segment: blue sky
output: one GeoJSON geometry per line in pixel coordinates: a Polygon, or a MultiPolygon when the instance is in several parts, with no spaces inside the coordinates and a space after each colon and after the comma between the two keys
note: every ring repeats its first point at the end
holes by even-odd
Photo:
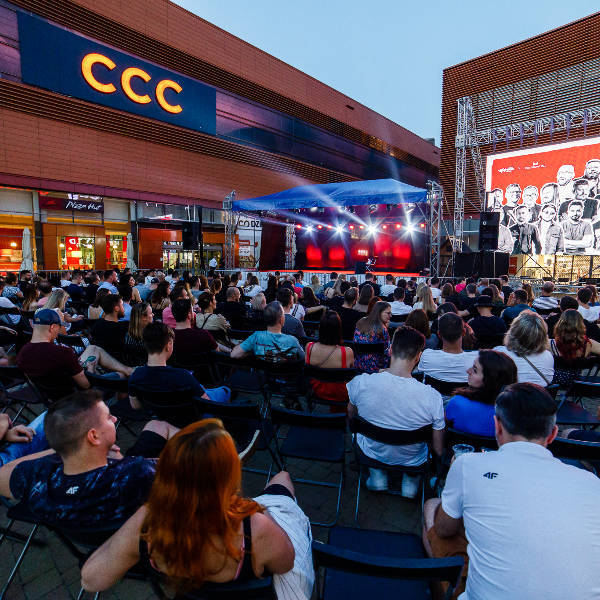
{"type": "Polygon", "coordinates": [[[373,0],[369,2],[362,0],[174,0],[181,6],[338,90],[424,137],[434,137],[439,146],[440,135],[442,72],[444,68],[530,37],[588,15],[598,10],[598,3],[591,0],[505,0],[497,3],[486,0],[373,0]]]}

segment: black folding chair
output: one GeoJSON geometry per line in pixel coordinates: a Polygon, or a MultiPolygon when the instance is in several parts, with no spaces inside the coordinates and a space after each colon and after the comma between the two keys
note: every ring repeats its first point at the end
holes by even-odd
{"type": "Polygon", "coordinates": [[[498,450],[498,445],[495,437],[482,436],[457,430],[451,427],[447,427],[445,433],[444,444],[445,448],[451,450],[453,445],[460,444],[467,444],[473,446],[476,451],[480,451],[482,448],[494,450],[498,450]]]}
{"type": "Polygon", "coordinates": [[[188,356],[184,357],[173,355],[168,362],[169,365],[178,368],[182,368],[192,372],[195,378],[205,386],[212,386],[218,382],[218,378],[215,374],[214,369],[214,354],[211,352],[205,352],[194,354],[193,357],[188,356]]]}
{"type": "Polygon", "coordinates": [[[347,345],[351,347],[354,353],[355,363],[360,360],[361,356],[372,354],[383,355],[386,350],[386,344],[381,342],[379,343],[368,343],[348,342],[344,342],[344,345],[347,345]]]}
{"type": "Polygon", "coordinates": [[[427,557],[420,537],[414,534],[379,531],[341,527],[336,526],[329,531],[328,543],[313,541],[313,559],[317,574],[323,570],[316,587],[318,600],[362,600],[366,598],[427,600],[431,598],[430,582],[450,582],[444,599],[450,600],[459,583],[464,562],[462,557],[431,559],[427,557]]]}
{"type": "Polygon", "coordinates": [[[244,340],[251,336],[255,332],[252,330],[229,329],[228,334],[229,340],[233,343],[234,340],[238,341],[240,340],[244,340]]]}
{"type": "MultiPolygon", "coordinates": [[[[419,477],[421,490],[421,507],[424,503],[425,478],[430,469],[429,448],[432,438],[433,425],[428,425],[415,430],[408,430],[390,429],[379,427],[373,424],[359,416],[354,416],[349,420],[350,429],[353,434],[353,445],[356,461],[360,468],[357,480],[357,494],[355,510],[355,523],[358,519],[361,485],[363,470],[369,468],[384,470],[393,473],[415,475],[419,477]],[[392,465],[367,456],[358,445],[357,435],[361,435],[370,440],[391,446],[403,446],[418,443],[426,443],[428,460],[420,466],[392,465]]],[[[400,492],[387,492],[397,496],[400,492]]]]}
{"type": "Polygon", "coordinates": [[[499,334],[495,335],[484,335],[476,336],[476,349],[492,349],[495,347],[503,345],[504,335],[506,334],[499,334]]]}
{"type": "Polygon", "coordinates": [[[469,384],[466,382],[449,382],[438,379],[426,373],[424,374],[423,383],[429,385],[435,389],[443,396],[452,396],[456,389],[467,386],[469,384]]]}
{"type": "Polygon", "coordinates": [[[275,443],[283,468],[287,470],[285,458],[294,458],[317,462],[340,465],[340,476],[338,484],[327,481],[310,480],[298,478],[295,482],[334,488],[338,489],[336,512],[333,521],[325,523],[313,523],[313,525],[330,526],[335,525],[339,517],[342,491],[345,475],[345,444],[346,416],[334,414],[318,414],[289,410],[281,407],[271,406],[271,420],[276,429],[275,443]],[[287,426],[287,435],[283,434],[282,427],[287,426]]]}
{"type": "Polygon", "coordinates": [[[309,407],[313,404],[321,404],[340,408],[340,412],[346,412],[346,407],[347,403],[342,400],[346,399],[341,397],[339,401],[333,401],[320,397],[311,384],[311,379],[321,382],[334,383],[347,383],[360,374],[359,370],[351,368],[322,368],[306,364],[304,367],[304,373],[306,384],[306,395],[309,407]]]}
{"type": "MultiPolygon", "coordinates": [[[[583,406],[582,398],[600,399],[600,380],[595,378],[580,377],[576,378],[567,394],[560,399],[558,406],[558,410],[556,419],[558,423],[565,425],[572,425],[594,427],[600,426],[600,420],[594,415],[586,410],[583,406]],[[568,396],[574,398],[574,400],[567,400],[568,396]]],[[[559,386],[553,385],[546,388],[550,391],[559,386]]]]}
{"type": "Polygon", "coordinates": [[[320,321],[308,320],[305,319],[302,323],[303,323],[303,327],[307,335],[313,336],[318,332],[320,325],[320,321]]]}
{"type": "Polygon", "coordinates": [[[555,457],[581,468],[586,468],[582,463],[588,464],[598,476],[598,468],[600,465],[600,443],[557,437],[548,448],[555,457]]]}
{"type": "Polygon", "coordinates": [[[214,374],[217,385],[224,385],[228,387],[239,396],[246,397],[252,397],[259,396],[266,401],[267,397],[265,390],[265,376],[263,372],[263,361],[257,359],[252,356],[239,359],[234,359],[228,354],[220,352],[212,352],[214,374]]]}

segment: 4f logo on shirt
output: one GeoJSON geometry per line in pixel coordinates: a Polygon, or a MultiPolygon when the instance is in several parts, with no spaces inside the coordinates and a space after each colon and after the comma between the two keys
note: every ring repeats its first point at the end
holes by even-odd
{"type": "Polygon", "coordinates": [[[78,492],[79,488],[79,486],[73,486],[69,488],[68,488],[65,493],[68,495],[74,495],[78,492]]]}
{"type": "Polygon", "coordinates": [[[483,476],[489,479],[493,479],[497,477],[498,475],[498,473],[492,472],[488,472],[483,475],[483,476]]]}

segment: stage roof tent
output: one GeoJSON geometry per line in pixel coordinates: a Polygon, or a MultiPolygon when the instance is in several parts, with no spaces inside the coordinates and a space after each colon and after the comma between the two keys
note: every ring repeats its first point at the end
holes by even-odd
{"type": "Polygon", "coordinates": [[[233,211],[249,211],[295,209],[321,207],[351,206],[377,204],[390,204],[394,205],[412,203],[422,203],[427,201],[427,191],[392,179],[369,180],[300,186],[265,196],[242,200],[233,201],[232,205],[233,211]]]}

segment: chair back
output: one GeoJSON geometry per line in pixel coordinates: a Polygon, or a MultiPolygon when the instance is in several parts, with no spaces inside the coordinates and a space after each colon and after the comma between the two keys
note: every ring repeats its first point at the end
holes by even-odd
{"type": "Polygon", "coordinates": [[[504,335],[506,334],[498,334],[494,335],[481,335],[476,338],[476,349],[492,349],[495,347],[503,345],[504,335]]]}
{"type": "Polygon", "coordinates": [[[469,384],[466,382],[447,382],[436,378],[425,373],[424,375],[423,382],[424,384],[429,385],[438,391],[441,395],[445,396],[449,396],[453,395],[455,390],[462,387],[465,387],[469,384]]]}
{"type": "Polygon", "coordinates": [[[557,437],[548,448],[556,458],[565,458],[574,459],[582,461],[600,461],[600,443],[563,438],[557,437]]]}
{"type": "Polygon", "coordinates": [[[86,372],[86,376],[91,385],[92,388],[113,393],[128,393],[128,379],[124,379],[120,378],[116,379],[104,377],[88,372],[86,372]]]}
{"type": "Polygon", "coordinates": [[[173,355],[167,364],[177,368],[182,368],[193,372],[194,377],[203,384],[210,385],[217,382],[218,378],[214,371],[214,356],[211,352],[197,353],[192,356],[177,356],[173,355]]]}
{"type": "Polygon", "coordinates": [[[40,403],[47,405],[73,393],[76,389],[71,377],[67,376],[62,379],[56,378],[53,374],[42,376],[31,376],[26,374],[29,385],[32,388],[40,403]]]}
{"type": "Polygon", "coordinates": [[[433,427],[429,425],[413,430],[404,430],[383,428],[376,425],[359,416],[354,416],[349,421],[350,431],[355,434],[360,434],[367,438],[380,443],[388,445],[399,446],[423,442],[427,443],[431,442],[433,427]]]}
{"type": "Polygon", "coordinates": [[[231,340],[244,340],[251,336],[255,332],[252,330],[230,329],[228,331],[228,335],[231,340]]]}
{"type": "Polygon", "coordinates": [[[347,383],[362,372],[353,368],[323,368],[312,365],[306,364],[304,366],[304,373],[305,377],[315,379],[324,382],[328,382],[347,383]]]}
{"type": "Polygon", "coordinates": [[[451,427],[447,427],[445,435],[444,444],[446,448],[451,448],[456,444],[467,444],[473,446],[477,452],[483,448],[487,448],[495,450],[499,447],[495,438],[459,431],[451,427]]]}
{"type": "Polygon", "coordinates": [[[157,416],[160,420],[166,421],[174,426],[182,428],[191,423],[201,419],[202,415],[194,398],[194,390],[184,387],[177,389],[176,387],[168,392],[158,391],[139,384],[129,385],[129,394],[137,398],[145,410],[150,412],[157,416]]]}
{"type": "Polygon", "coordinates": [[[286,425],[294,427],[301,427],[319,429],[332,429],[345,431],[346,427],[346,414],[328,414],[310,413],[302,411],[296,411],[272,405],[270,413],[272,423],[277,426],[286,425]]]}

